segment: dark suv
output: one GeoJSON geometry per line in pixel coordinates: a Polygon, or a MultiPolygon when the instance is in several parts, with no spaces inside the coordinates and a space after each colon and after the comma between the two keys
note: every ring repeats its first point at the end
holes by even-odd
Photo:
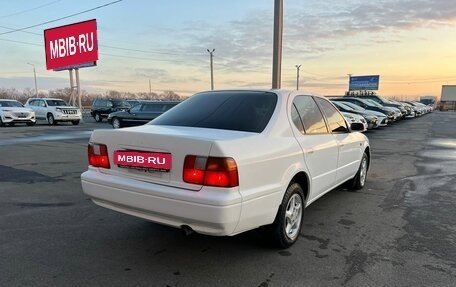
{"type": "Polygon", "coordinates": [[[129,109],[130,105],[127,101],[118,99],[104,99],[98,98],[100,99],[95,99],[92,105],[91,110],[91,114],[94,119],[98,122],[102,122],[103,118],[107,118],[110,113],[118,111],[125,111],[129,109]]]}

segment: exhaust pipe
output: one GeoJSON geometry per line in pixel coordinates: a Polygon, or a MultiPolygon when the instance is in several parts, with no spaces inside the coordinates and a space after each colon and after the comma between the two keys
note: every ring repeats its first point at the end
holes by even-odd
{"type": "Polygon", "coordinates": [[[193,232],[194,234],[194,230],[189,226],[187,225],[183,225],[182,224],[181,229],[186,237],[187,236],[188,236],[192,234],[193,232]]]}

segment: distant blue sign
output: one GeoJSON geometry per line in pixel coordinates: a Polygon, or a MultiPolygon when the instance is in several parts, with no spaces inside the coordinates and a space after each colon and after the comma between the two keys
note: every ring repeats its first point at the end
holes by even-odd
{"type": "Polygon", "coordinates": [[[369,75],[367,76],[352,76],[350,77],[349,88],[350,91],[363,90],[378,90],[379,84],[379,75],[369,75]]]}

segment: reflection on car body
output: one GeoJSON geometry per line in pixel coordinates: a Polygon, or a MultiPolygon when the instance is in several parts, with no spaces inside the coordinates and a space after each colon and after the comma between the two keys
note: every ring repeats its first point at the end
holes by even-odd
{"type": "Polygon", "coordinates": [[[154,101],[140,101],[133,106],[129,109],[125,111],[120,111],[114,112],[109,114],[107,119],[110,124],[112,124],[113,128],[118,128],[132,126],[136,126],[144,124],[154,119],[175,106],[181,102],[154,101]]]}
{"type": "Polygon", "coordinates": [[[91,108],[91,114],[94,119],[98,122],[100,122],[105,118],[107,118],[110,113],[117,111],[124,111],[128,110],[131,106],[130,105],[127,101],[119,99],[108,99],[98,98],[93,101],[91,108]]]}

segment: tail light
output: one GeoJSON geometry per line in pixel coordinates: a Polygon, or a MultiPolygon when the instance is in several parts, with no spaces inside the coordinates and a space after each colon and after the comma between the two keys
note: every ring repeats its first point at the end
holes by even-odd
{"type": "Polygon", "coordinates": [[[110,169],[110,165],[108,153],[107,146],[103,144],[97,144],[89,143],[88,148],[88,158],[89,164],[95,167],[99,167],[103,168],[110,169]]]}
{"type": "Polygon", "coordinates": [[[226,157],[206,157],[191,155],[187,155],[184,162],[183,177],[184,182],[202,185],[220,187],[234,187],[239,185],[237,166],[234,159],[226,157]]]}

